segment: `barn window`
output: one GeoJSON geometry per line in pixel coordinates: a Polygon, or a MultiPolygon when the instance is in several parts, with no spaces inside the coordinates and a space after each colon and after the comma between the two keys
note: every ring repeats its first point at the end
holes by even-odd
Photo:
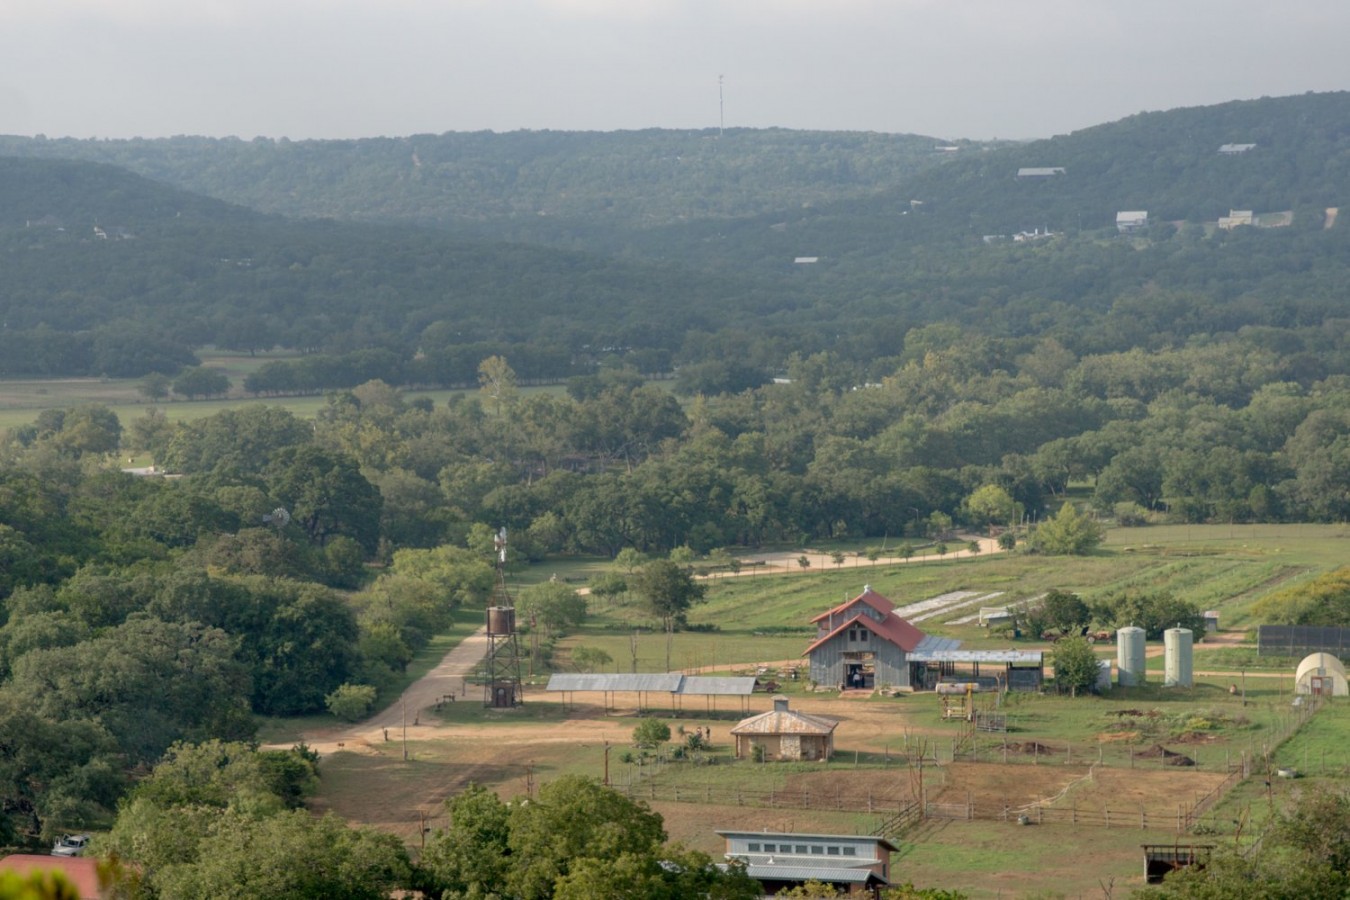
{"type": "Polygon", "coordinates": [[[776,852],[777,848],[775,844],[769,843],[765,843],[763,847],[764,852],[769,853],[776,852]]]}
{"type": "Polygon", "coordinates": [[[867,629],[859,629],[859,635],[858,640],[861,642],[868,642],[868,633],[869,633],[867,629]]]}
{"type": "Polygon", "coordinates": [[[844,856],[855,857],[857,854],[856,848],[851,846],[846,846],[842,848],[842,852],[844,856]]]}
{"type": "Polygon", "coordinates": [[[753,842],[748,844],[748,852],[760,852],[762,846],[758,843],[753,842]]]}
{"type": "Polygon", "coordinates": [[[828,855],[835,856],[840,855],[840,848],[837,846],[829,846],[828,849],[828,855]]]}
{"type": "Polygon", "coordinates": [[[820,845],[811,845],[811,855],[824,855],[824,848],[820,845]]]}
{"type": "Polygon", "coordinates": [[[795,853],[801,855],[807,854],[807,845],[795,845],[795,853]]]}

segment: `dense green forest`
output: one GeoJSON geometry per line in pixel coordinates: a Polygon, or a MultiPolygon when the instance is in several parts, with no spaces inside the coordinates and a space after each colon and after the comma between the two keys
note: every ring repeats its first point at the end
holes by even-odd
{"type": "Polygon", "coordinates": [[[0,247],[8,275],[0,297],[0,358],[7,374],[174,374],[203,345],[250,351],[281,345],[312,357],[293,372],[274,371],[256,385],[260,394],[349,388],[375,376],[394,384],[463,384],[485,355],[507,355],[523,378],[563,379],[615,360],[650,373],[735,360],[743,369],[721,383],[727,389],[785,372],[788,356],[828,351],[866,363],[871,381],[890,373],[909,329],[943,321],[992,337],[1054,338],[1077,356],[1229,339],[1245,328],[1284,329],[1297,344],[1342,315],[1340,287],[1348,273],[1347,228],[1334,216],[1346,187],[1350,94],[1320,94],[1147,114],[1035,143],[1005,146],[961,145],[945,154],[929,139],[781,132],[682,133],[445,135],[415,150],[424,167],[449,166],[443,181],[469,193],[448,198],[439,186],[377,173],[395,156],[409,166],[413,148],[398,141],[284,143],[198,140],[91,142],[7,138],[9,153],[106,159],[183,184],[185,171],[209,172],[215,194],[238,204],[259,202],[245,188],[259,185],[291,214],[331,216],[325,221],[268,216],[85,161],[9,157],[0,166],[0,247]],[[1149,209],[1152,227],[1138,235],[1118,235],[1112,223],[1119,209],[1149,209]],[[1252,209],[1284,227],[1213,227],[1232,208],[1252,209]],[[702,167],[693,179],[660,174],[663,158],[702,167]],[[1037,164],[1064,168],[1053,178],[1017,178],[1018,169],[1037,164]],[[342,209],[318,209],[325,186],[346,197],[342,209]],[[570,202],[544,211],[539,191],[563,192],[570,202]],[[1054,236],[1025,241],[982,239],[1048,229],[1054,236]],[[1253,143],[1247,153],[1220,154],[1220,145],[1253,143]]]}

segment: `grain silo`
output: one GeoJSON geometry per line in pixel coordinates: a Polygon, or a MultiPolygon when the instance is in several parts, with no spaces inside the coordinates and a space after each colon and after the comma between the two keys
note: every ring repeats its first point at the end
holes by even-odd
{"type": "Polygon", "coordinates": [[[1189,688],[1193,686],[1192,646],[1193,632],[1189,629],[1177,627],[1164,631],[1164,650],[1165,664],[1164,687],[1182,687],[1189,688]]]}
{"type": "Polygon", "coordinates": [[[1117,631],[1117,654],[1118,681],[1121,686],[1140,686],[1146,681],[1145,664],[1145,630],[1135,626],[1126,626],[1117,631]]]}
{"type": "Polygon", "coordinates": [[[1098,674],[1094,688],[1095,692],[1102,693],[1109,691],[1112,685],[1111,664],[1110,659],[1103,659],[1098,661],[1098,674]]]}

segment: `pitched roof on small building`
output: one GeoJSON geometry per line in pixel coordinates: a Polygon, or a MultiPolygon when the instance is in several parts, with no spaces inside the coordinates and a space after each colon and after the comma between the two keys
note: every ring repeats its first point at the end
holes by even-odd
{"type": "Polygon", "coordinates": [[[104,895],[99,883],[96,859],[87,857],[62,857],[46,855],[24,854],[14,854],[0,859],[0,872],[12,872],[22,876],[35,871],[60,871],[76,889],[81,900],[96,900],[104,895]]]}
{"type": "Polygon", "coordinates": [[[787,698],[777,695],[774,699],[775,709],[745,719],[729,730],[732,735],[828,735],[832,733],[838,725],[838,721],[829,717],[820,716],[789,710],[787,698]]]}

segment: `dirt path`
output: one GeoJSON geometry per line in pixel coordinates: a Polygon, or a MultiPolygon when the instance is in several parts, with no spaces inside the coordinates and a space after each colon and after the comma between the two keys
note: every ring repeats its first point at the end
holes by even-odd
{"type": "Polygon", "coordinates": [[[443,697],[455,697],[457,702],[476,698],[466,680],[486,653],[487,641],[485,628],[481,628],[456,646],[426,675],[409,685],[400,697],[386,708],[364,721],[344,728],[338,727],[306,732],[302,736],[308,745],[324,754],[332,753],[350,743],[357,746],[374,744],[401,737],[406,726],[411,737],[427,728],[420,723],[421,712],[441,702],[443,697]]]}

